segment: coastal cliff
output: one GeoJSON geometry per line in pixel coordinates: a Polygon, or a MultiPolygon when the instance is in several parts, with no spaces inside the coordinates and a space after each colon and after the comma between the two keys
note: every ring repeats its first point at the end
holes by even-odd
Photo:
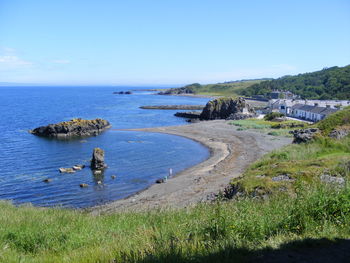
{"type": "Polygon", "coordinates": [[[42,126],[29,131],[31,133],[38,136],[49,137],[65,138],[70,137],[77,137],[97,135],[106,129],[111,127],[110,123],[106,120],[100,119],[89,120],[85,120],[78,118],[70,121],[62,122],[55,124],[50,124],[46,126],[42,126]]]}
{"type": "MultiPolygon", "coordinates": [[[[234,116],[238,114],[241,115],[245,115],[248,117],[255,115],[255,111],[251,108],[249,104],[246,103],[245,99],[241,98],[236,99],[232,98],[220,98],[209,101],[204,108],[200,116],[200,119],[204,120],[227,119],[235,119],[234,116]]],[[[243,117],[241,116],[240,119],[243,117]]]]}

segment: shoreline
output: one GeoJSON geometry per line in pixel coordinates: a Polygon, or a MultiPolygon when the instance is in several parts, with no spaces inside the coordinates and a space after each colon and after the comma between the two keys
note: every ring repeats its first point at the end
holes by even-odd
{"type": "Polygon", "coordinates": [[[142,211],[155,209],[178,208],[192,206],[198,203],[207,201],[207,196],[213,193],[216,193],[225,188],[233,178],[240,176],[249,165],[266,153],[290,143],[293,140],[290,138],[267,135],[254,130],[238,131],[236,127],[228,124],[229,121],[221,120],[215,120],[213,121],[203,121],[196,123],[186,125],[136,129],[129,129],[135,131],[154,132],[180,136],[188,138],[200,143],[209,149],[210,155],[208,159],[194,166],[188,168],[168,179],[166,183],[158,184],[154,184],[126,198],[110,202],[103,205],[91,207],[86,210],[96,215],[103,213],[108,213],[128,211],[142,211]]]}

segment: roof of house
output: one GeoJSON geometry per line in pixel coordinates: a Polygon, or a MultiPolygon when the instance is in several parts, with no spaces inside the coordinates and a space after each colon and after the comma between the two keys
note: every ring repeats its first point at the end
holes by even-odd
{"type": "Polygon", "coordinates": [[[303,107],[304,106],[306,105],[304,104],[296,104],[292,106],[293,111],[295,109],[299,109],[303,107]]]}
{"type": "Polygon", "coordinates": [[[335,109],[324,107],[315,106],[302,104],[296,104],[292,106],[293,111],[294,110],[300,110],[309,112],[317,114],[328,115],[337,111],[339,109],[335,109]]]}
{"type": "Polygon", "coordinates": [[[303,106],[297,109],[301,110],[306,111],[310,111],[316,106],[308,105],[303,105],[303,106]]]}
{"type": "Polygon", "coordinates": [[[326,108],[325,107],[324,111],[321,112],[322,115],[328,115],[337,111],[338,111],[338,109],[326,108]]]}

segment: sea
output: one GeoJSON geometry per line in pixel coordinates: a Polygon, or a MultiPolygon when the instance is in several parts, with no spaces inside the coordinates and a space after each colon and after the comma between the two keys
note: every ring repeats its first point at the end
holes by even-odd
{"type": "Polygon", "coordinates": [[[176,174],[207,159],[209,155],[208,149],[199,143],[183,137],[164,134],[122,130],[127,129],[179,125],[188,125],[185,119],[173,116],[179,110],[147,110],[138,108],[144,105],[188,104],[192,105],[205,104],[209,99],[188,97],[156,95],[154,91],[149,91],[150,87],[89,87],[47,86],[25,87],[0,87],[0,200],[10,200],[16,205],[30,203],[35,206],[52,207],[82,208],[91,207],[127,197],[152,185],[155,181],[168,175],[170,168],[176,174]],[[75,118],[91,119],[100,118],[108,120],[113,126],[98,136],[65,140],[49,139],[32,135],[28,131],[37,127],[68,120],[75,118]],[[95,146],[105,150],[105,161],[108,166],[102,175],[94,175],[88,166],[95,146]],[[71,167],[77,164],[85,164],[86,168],[73,174],[60,173],[58,169],[62,167],[71,167]],[[132,95],[119,95],[112,92],[133,90],[132,95]],[[85,189],[80,187],[81,183],[89,184],[85,189]],[[42,181],[49,178],[49,183],[42,181]]]}

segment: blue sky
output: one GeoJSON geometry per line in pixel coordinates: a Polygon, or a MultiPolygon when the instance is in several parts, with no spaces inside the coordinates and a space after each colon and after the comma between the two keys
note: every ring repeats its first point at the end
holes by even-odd
{"type": "Polygon", "coordinates": [[[157,0],[94,0],[30,0],[0,0],[0,82],[63,84],[116,85],[162,84],[209,83],[251,78],[274,77],[313,71],[332,66],[344,66],[350,64],[350,0],[303,0],[236,0],[176,0],[171,1],[157,0]]]}

